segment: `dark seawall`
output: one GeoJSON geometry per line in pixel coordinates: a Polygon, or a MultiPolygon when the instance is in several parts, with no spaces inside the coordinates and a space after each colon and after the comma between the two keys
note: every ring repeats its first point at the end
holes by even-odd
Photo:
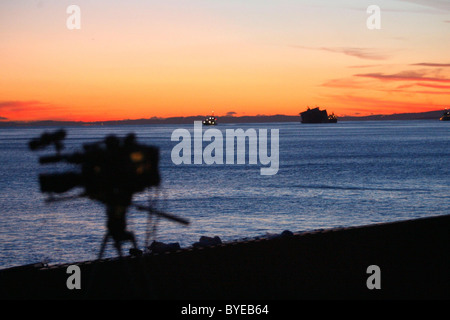
{"type": "Polygon", "coordinates": [[[450,299],[450,215],[396,222],[302,233],[274,238],[228,243],[212,247],[178,250],[177,252],[76,263],[81,269],[81,289],[69,290],[66,285],[68,277],[67,268],[70,264],[50,266],[20,267],[0,270],[0,298],[5,299],[172,299],[176,300],[211,299],[267,299],[271,300],[286,299],[450,299]],[[380,268],[380,289],[369,289],[366,282],[372,274],[366,271],[371,264],[380,268]]]}

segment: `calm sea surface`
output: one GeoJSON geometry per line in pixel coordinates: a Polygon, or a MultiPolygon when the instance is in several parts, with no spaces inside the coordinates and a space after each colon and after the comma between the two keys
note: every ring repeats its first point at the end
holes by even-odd
{"type": "MultiPolygon", "coordinates": [[[[244,124],[223,124],[215,127],[223,132],[227,129],[279,129],[279,170],[276,175],[264,176],[259,173],[263,164],[225,165],[173,165],[171,158],[171,150],[178,142],[171,141],[171,133],[178,128],[186,128],[193,133],[193,125],[67,127],[66,152],[79,151],[83,143],[97,141],[112,133],[121,136],[133,131],[141,143],[152,144],[160,147],[162,184],[158,191],[151,191],[135,195],[136,203],[145,204],[150,196],[157,201],[159,208],[191,220],[188,227],[161,218],[157,225],[157,234],[150,239],[166,242],[179,242],[182,247],[190,246],[202,236],[218,236],[224,241],[260,236],[285,230],[298,231],[353,226],[446,214],[450,213],[450,123],[438,121],[376,121],[370,122],[342,122],[335,124],[309,125],[298,123],[244,124]]],[[[46,196],[39,191],[38,174],[45,169],[38,164],[38,157],[43,154],[29,151],[27,144],[29,140],[52,128],[1,128],[0,133],[0,268],[44,261],[50,264],[83,261],[96,258],[105,232],[105,214],[103,205],[84,199],[45,203],[46,196]]],[[[145,212],[130,210],[128,217],[129,229],[135,232],[140,248],[145,245],[147,218],[145,212]]],[[[116,256],[111,242],[104,256],[116,256]]],[[[124,244],[124,251],[129,249],[129,244],[124,244]]]]}

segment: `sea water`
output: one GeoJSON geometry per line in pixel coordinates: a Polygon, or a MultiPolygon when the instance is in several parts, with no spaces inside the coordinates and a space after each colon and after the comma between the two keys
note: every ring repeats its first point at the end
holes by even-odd
{"type": "MultiPolygon", "coordinates": [[[[134,195],[134,203],[146,205],[150,199],[157,208],[189,220],[190,224],[186,226],[162,218],[156,219],[149,225],[147,213],[131,209],[128,213],[128,229],[134,232],[141,249],[152,240],[170,243],[177,242],[183,247],[189,247],[202,236],[219,236],[223,242],[280,233],[285,230],[296,232],[339,227],[357,226],[448,214],[450,207],[450,123],[429,120],[393,121],[341,122],[334,124],[268,123],[223,124],[213,127],[224,132],[228,129],[279,129],[279,171],[273,175],[260,175],[260,165],[242,164],[173,164],[170,154],[177,142],[171,140],[172,131],[183,128],[193,131],[193,125],[163,125],[66,127],[67,135],[64,152],[70,153],[81,150],[83,144],[98,141],[110,134],[124,136],[131,132],[136,134],[138,142],[158,146],[160,150],[161,187],[134,195]],[[154,227],[153,232],[149,234],[148,226],[154,227]]],[[[46,203],[46,196],[39,191],[38,173],[52,171],[53,165],[42,166],[38,164],[39,153],[28,150],[28,141],[44,132],[59,129],[47,127],[0,128],[0,268],[38,262],[53,264],[84,261],[97,258],[106,229],[105,210],[102,204],[84,198],[46,203]]],[[[104,256],[111,257],[118,255],[110,242],[104,256]]],[[[124,243],[124,254],[131,245],[124,243]]]]}

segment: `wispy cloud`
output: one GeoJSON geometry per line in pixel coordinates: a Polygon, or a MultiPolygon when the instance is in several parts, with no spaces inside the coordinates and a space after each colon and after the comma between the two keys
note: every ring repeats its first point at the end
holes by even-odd
{"type": "Polygon", "coordinates": [[[438,89],[450,89],[450,86],[444,85],[428,84],[418,83],[415,85],[426,87],[438,89]]]}
{"type": "Polygon", "coordinates": [[[353,78],[341,78],[339,79],[332,79],[327,81],[320,85],[324,87],[335,88],[346,88],[353,89],[358,88],[356,89],[363,88],[364,84],[360,81],[353,78]]]}
{"type": "Polygon", "coordinates": [[[386,53],[380,52],[381,51],[376,49],[370,48],[346,47],[317,47],[297,46],[295,45],[291,47],[312,50],[317,50],[344,54],[350,56],[368,60],[384,60],[389,57],[386,53]]]}
{"type": "Polygon", "coordinates": [[[401,113],[406,111],[404,110],[410,110],[409,112],[423,111],[426,110],[432,111],[440,108],[440,105],[436,105],[428,101],[424,102],[400,101],[370,97],[358,96],[356,95],[343,94],[339,95],[325,95],[330,98],[338,104],[342,104],[348,106],[348,108],[352,113],[359,112],[363,114],[369,114],[376,110],[382,114],[401,113]]]}
{"type": "Polygon", "coordinates": [[[435,67],[450,67],[450,63],[442,64],[444,63],[416,63],[414,64],[410,64],[413,65],[418,66],[435,67]]]}
{"type": "Polygon", "coordinates": [[[386,86],[381,83],[378,85],[370,85],[366,82],[350,78],[343,78],[341,79],[332,79],[320,85],[328,88],[334,89],[363,90],[360,92],[366,92],[370,87],[370,90],[375,91],[382,92],[387,94],[391,94],[395,92],[400,93],[404,93],[410,95],[422,94],[431,95],[450,95],[450,86],[445,85],[441,85],[433,83],[421,83],[417,82],[413,83],[408,82],[405,84],[400,85],[393,89],[392,86],[386,86]],[[419,87],[432,89],[430,90],[419,90],[419,87]]]}
{"type": "Polygon", "coordinates": [[[360,65],[348,66],[348,68],[363,68],[378,67],[382,66],[383,65],[376,64],[372,64],[370,65],[360,65]]]}
{"type": "Polygon", "coordinates": [[[376,79],[384,81],[428,81],[437,82],[450,83],[450,79],[438,77],[430,77],[426,76],[423,72],[415,71],[405,71],[394,74],[373,73],[359,74],[354,75],[358,77],[363,77],[376,79]]]}
{"type": "Polygon", "coordinates": [[[388,58],[388,56],[379,52],[376,50],[368,48],[343,47],[341,48],[328,48],[324,47],[320,49],[322,50],[331,52],[342,53],[351,56],[363,59],[374,60],[384,60],[388,58]]]}
{"type": "Polygon", "coordinates": [[[19,119],[23,120],[30,119],[41,119],[49,116],[50,115],[54,116],[56,111],[60,111],[61,108],[48,103],[36,100],[18,101],[13,101],[0,101],[0,111],[5,118],[5,116],[9,119],[19,119]]]}
{"type": "Polygon", "coordinates": [[[413,95],[417,94],[434,95],[450,95],[450,91],[448,90],[439,91],[425,90],[415,90],[417,89],[411,90],[404,90],[410,88],[414,86],[403,86],[396,89],[385,90],[391,93],[393,92],[406,93],[410,95],[413,94],[413,95]]]}
{"type": "Polygon", "coordinates": [[[446,11],[450,11],[450,2],[447,0],[401,0],[399,1],[412,3],[420,5],[437,9],[446,11]]]}
{"type": "Polygon", "coordinates": [[[398,86],[397,89],[391,90],[391,92],[404,92],[418,94],[423,94],[444,95],[450,95],[450,86],[448,85],[443,85],[432,83],[409,83],[398,86]],[[417,87],[423,87],[433,89],[437,89],[435,90],[417,90],[417,87]],[[404,90],[406,89],[413,89],[411,90],[404,90]]]}
{"type": "Polygon", "coordinates": [[[450,95],[450,91],[431,91],[427,90],[429,91],[415,91],[414,93],[423,94],[430,95],[428,94],[437,95],[450,95]]]}
{"type": "Polygon", "coordinates": [[[49,106],[49,105],[39,101],[35,100],[31,100],[29,101],[0,101],[0,110],[5,110],[10,111],[17,112],[25,110],[29,111],[30,109],[37,110],[47,110],[49,106]]]}

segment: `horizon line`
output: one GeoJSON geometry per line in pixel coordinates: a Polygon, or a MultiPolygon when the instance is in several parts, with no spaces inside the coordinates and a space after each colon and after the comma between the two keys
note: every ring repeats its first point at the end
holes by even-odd
{"type": "MultiPolygon", "coordinates": [[[[122,122],[154,121],[162,121],[180,119],[178,120],[187,119],[192,120],[192,118],[203,118],[206,116],[200,115],[193,115],[189,116],[182,116],[160,117],[155,116],[147,118],[126,119],[106,120],[96,120],[92,121],[74,120],[51,119],[31,120],[18,120],[0,119],[0,124],[25,124],[48,123],[64,123],[87,124],[122,122]]],[[[417,112],[382,114],[358,115],[346,115],[338,116],[338,118],[345,119],[358,119],[382,117],[386,117],[410,115],[430,114],[431,113],[442,112],[442,109],[429,111],[417,112]]],[[[252,118],[269,118],[273,117],[296,118],[300,117],[300,113],[296,115],[277,114],[267,115],[244,115],[240,116],[230,115],[216,116],[216,117],[229,120],[233,119],[237,120],[245,118],[245,119],[252,118]]]]}

